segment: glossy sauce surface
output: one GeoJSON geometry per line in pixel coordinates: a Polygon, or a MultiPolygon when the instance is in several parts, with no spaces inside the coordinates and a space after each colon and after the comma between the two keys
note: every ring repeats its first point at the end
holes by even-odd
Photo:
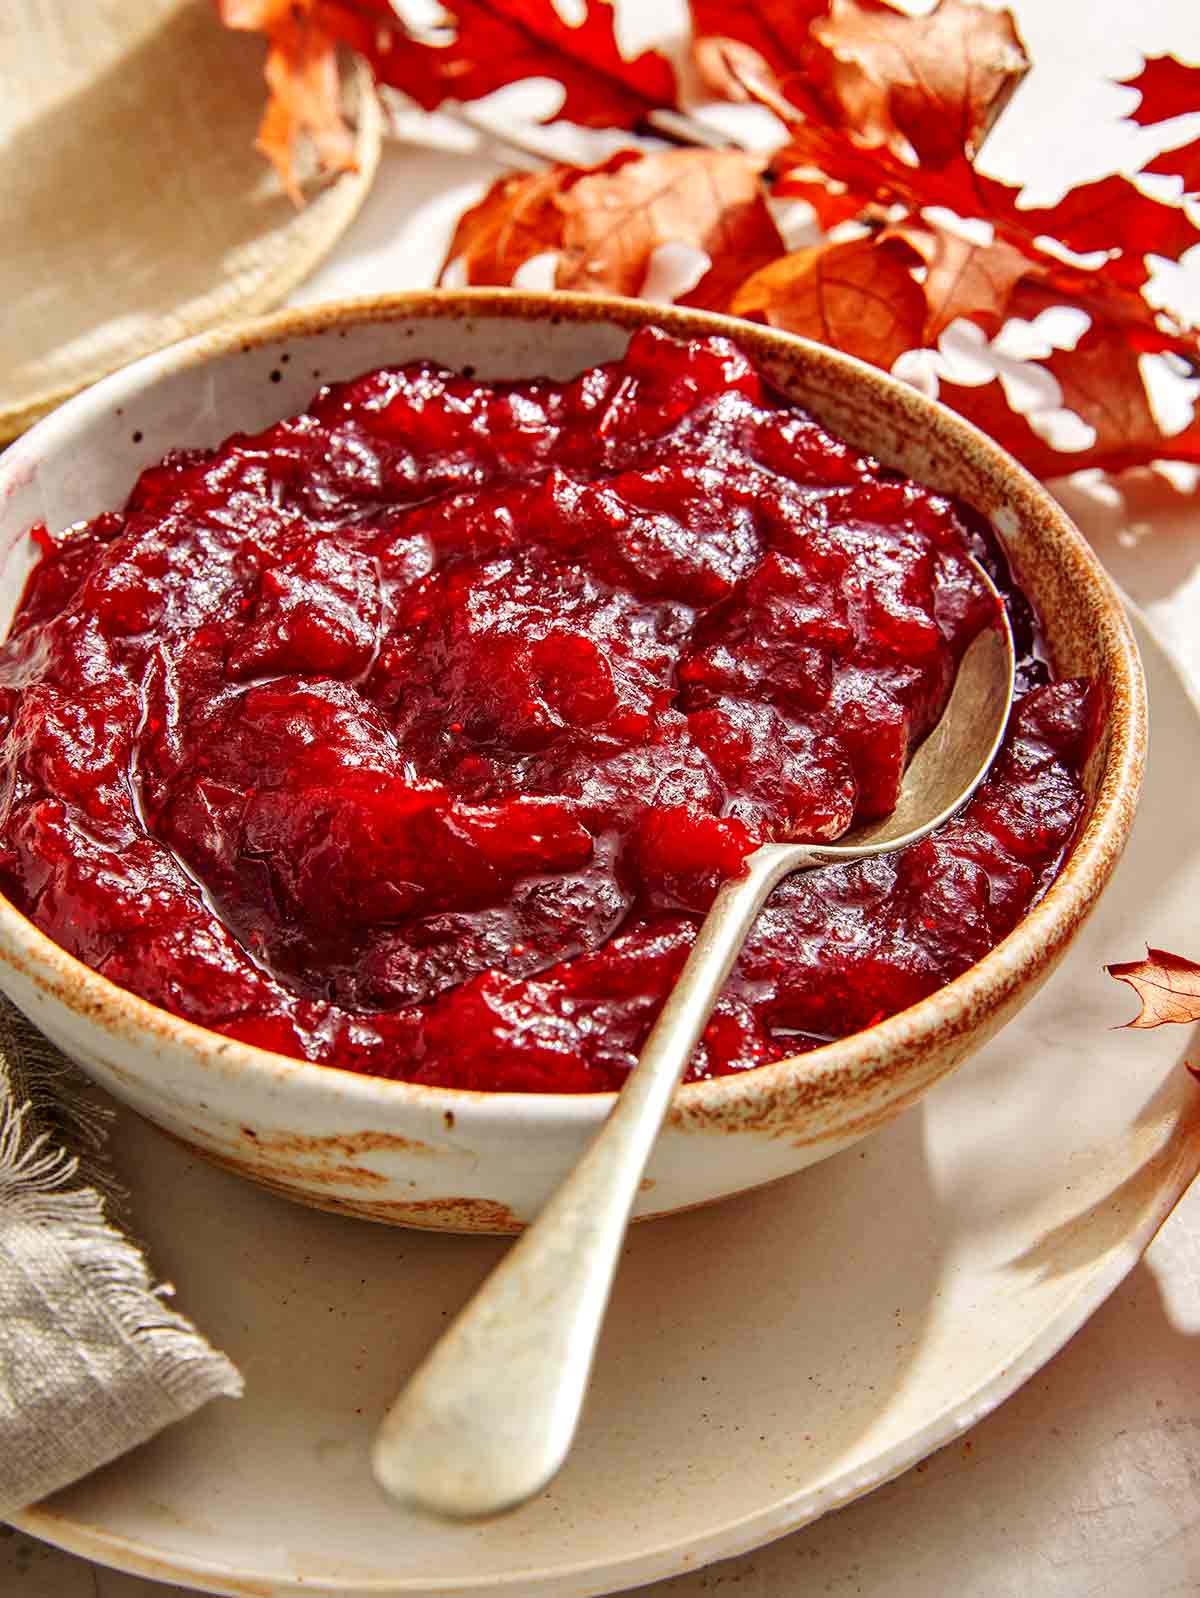
{"type": "MultiPolygon", "coordinates": [[[[649,329],[634,336],[627,357],[572,380],[487,384],[423,364],[372,373],[318,394],[308,412],[210,452],[178,454],[142,474],[126,506],[43,545],[0,663],[3,777],[0,885],[52,938],[114,981],[200,1024],[300,1058],[417,1081],[487,1089],[587,1091],[620,1086],[719,881],[767,838],[831,838],[892,806],[908,753],[941,714],[959,658],[994,604],[964,557],[969,550],[1006,581],[996,545],[969,514],[852,450],[770,393],[731,343],[679,343],[649,329]]],[[[894,858],[792,878],[771,897],[695,1056],[693,1076],[743,1069],[862,1027],[915,1001],[963,970],[1010,930],[1052,876],[1084,808],[1079,774],[1098,729],[1099,695],[1084,682],[1048,683],[1026,603],[1009,599],[1022,660],[1020,701],[1003,757],[969,808],[934,837],[894,858]]]]}

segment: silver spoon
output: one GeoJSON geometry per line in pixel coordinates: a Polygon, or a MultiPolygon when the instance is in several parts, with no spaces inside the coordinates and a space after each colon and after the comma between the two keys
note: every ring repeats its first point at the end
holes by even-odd
{"type": "Polygon", "coordinates": [[[788,873],[878,856],[920,840],[958,809],[982,781],[1000,746],[1013,695],[1015,650],[1001,605],[995,625],[985,628],[965,652],[946,711],[908,765],[897,807],[887,818],[852,829],[838,845],[767,844],[748,856],[746,873],[723,884],[697,934],[691,953],[602,1129],[539,1215],[439,1339],[387,1414],[375,1443],[372,1466],[379,1485],[401,1502],[453,1520],[485,1517],[518,1506],[545,1488],[566,1459],[578,1422],[615,1268],[639,1184],[673,1095],[735,959],[771,889],[788,873]]]}

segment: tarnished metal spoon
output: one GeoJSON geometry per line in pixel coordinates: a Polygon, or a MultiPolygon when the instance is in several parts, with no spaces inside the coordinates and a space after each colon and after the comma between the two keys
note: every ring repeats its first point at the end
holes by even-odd
{"type": "Polygon", "coordinates": [[[975,639],[962,659],[948,708],[908,765],[897,807],[887,818],[854,829],[835,845],[767,844],[748,857],[746,873],[723,884],[697,935],[692,951],[602,1129],[547,1205],[440,1338],[386,1416],[372,1453],[375,1478],[396,1500],[454,1520],[483,1517],[516,1507],[543,1489],[566,1459],[579,1418],[617,1261],[639,1184],[671,1100],[736,957],[770,891],[789,873],[878,856],[920,840],[955,812],[981,783],[1000,745],[1013,696],[1015,650],[1002,605],[995,622],[975,639]]]}

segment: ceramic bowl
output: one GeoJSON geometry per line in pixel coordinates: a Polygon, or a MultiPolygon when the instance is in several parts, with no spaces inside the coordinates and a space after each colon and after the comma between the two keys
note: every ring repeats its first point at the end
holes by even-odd
{"type": "MultiPolygon", "coordinates": [[[[139,470],[175,446],[213,446],[235,430],[254,430],[305,406],[316,385],[421,355],[486,376],[568,375],[621,354],[633,329],[651,321],[678,335],[717,332],[731,336],[776,385],[850,442],[982,511],[1002,535],[1019,580],[1043,616],[1047,646],[1059,672],[1100,678],[1110,698],[1107,731],[1086,772],[1089,814],[1060,876],[1009,937],[965,974],[914,1006],[865,1031],[800,1057],[680,1089],[643,1185],[637,1215],[646,1217],[700,1204],[779,1178],[843,1149],[898,1114],[1012,1017],[1051,973],[1106,883],[1130,831],[1147,737],[1144,689],[1134,642],[1113,588],[1077,530],[1043,489],[981,433],[903,384],[836,352],[771,330],[699,312],[595,297],[477,291],[411,294],[284,313],[236,330],[206,334],[136,363],[72,400],[32,430],[0,460],[0,601],[6,626],[32,558],[27,532],[39,520],[57,529],[122,503],[139,470]]],[[[461,1230],[510,1231],[531,1219],[604,1118],[613,1096],[480,1093],[374,1079],[291,1060],[206,1031],[128,994],[66,954],[6,901],[0,900],[0,987],[103,1088],[209,1159],[306,1203],[399,1224],[461,1230]]]]}

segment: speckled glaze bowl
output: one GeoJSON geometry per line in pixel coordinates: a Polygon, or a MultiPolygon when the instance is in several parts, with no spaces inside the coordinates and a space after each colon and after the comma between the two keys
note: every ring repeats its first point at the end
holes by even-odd
{"type": "MultiPolygon", "coordinates": [[[[33,429],[0,460],[0,573],[6,626],[33,558],[27,530],[40,520],[57,529],[122,503],[139,470],[176,446],[209,446],[303,408],[318,384],[421,355],[489,377],[570,376],[589,364],[620,355],[632,330],[650,321],[678,335],[718,332],[732,337],[778,387],[855,445],[980,509],[1002,534],[1020,583],[1037,604],[1056,669],[1100,678],[1110,699],[1107,731],[1087,770],[1088,818],[1057,881],[1008,938],[962,976],[916,1005],[861,1033],[790,1060],[681,1088],[643,1185],[637,1215],[646,1217],[702,1204],[790,1174],[846,1147],[899,1113],[1010,1019],[1048,977],[1104,887],[1129,835],[1145,754],[1146,710],[1140,663],[1118,596],[1076,528],[1040,486],[978,431],[906,386],[854,360],[788,335],[718,316],[615,299],[476,291],[412,294],[288,313],[188,341],[137,363],[78,396],[33,429]]],[[[531,1219],[604,1118],[613,1096],[480,1093],[387,1081],[302,1063],[224,1038],[135,998],[68,955],[0,898],[0,987],[101,1086],[204,1156],[303,1202],[397,1224],[467,1231],[512,1231],[531,1219]]]]}

